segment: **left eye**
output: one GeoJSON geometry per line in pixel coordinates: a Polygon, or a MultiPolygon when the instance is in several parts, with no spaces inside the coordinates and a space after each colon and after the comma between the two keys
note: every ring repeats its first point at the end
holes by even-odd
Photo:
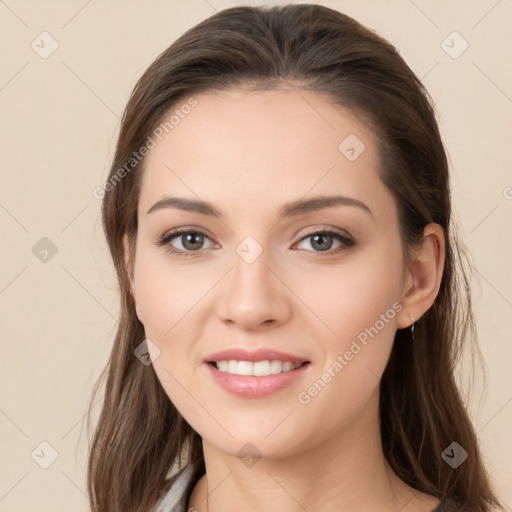
{"type": "MultiPolygon", "coordinates": [[[[319,250],[313,252],[325,252],[331,249],[333,241],[332,240],[333,238],[340,242],[340,245],[348,247],[354,245],[353,241],[349,238],[336,231],[330,230],[325,230],[308,234],[301,239],[300,242],[310,239],[312,240],[310,243],[312,247],[318,248],[319,250]],[[324,240],[331,240],[327,242],[324,240]]],[[[343,247],[337,249],[329,252],[329,254],[338,253],[343,247]]]]}
{"type": "MultiPolygon", "coordinates": [[[[180,256],[195,256],[202,248],[205,240],[211,240],[209,236],[199,231],[191,230],[180,230],[165,235],[159,240],[155,244],[159,246],[167,246],[167,252],[180,256]],[[175,239],[181,240],[181,248],[177,248],[170,243],[175,239]]],[[[331,255],[340,252],[343,248],[352,246],[355,243],[349,238],[336,231],[330,230],[322,230],[309,233],[301,238],[298,243],[299,244],[311,238],[310,244],[313,248],[313,252],[321,253],[326,252],[331,255]],[[333,243],[333,239],[337,239],[341,246],[334,250],[330,251],[333,243]]]]}

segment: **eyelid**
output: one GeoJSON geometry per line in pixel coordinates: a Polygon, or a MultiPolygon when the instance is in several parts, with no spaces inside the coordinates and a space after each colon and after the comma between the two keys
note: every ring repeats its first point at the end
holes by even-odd
{"type": "Polygon", "coordinates": [[[352,236],[345,230],[344,230],[327,225],[320,225],[320,228],[318,225],[311,228],[306,228],[305,227],[306,231],[302,233],[300,237],[297,237],[297,241],[300,241],[305,238],[313,234],[320,233],[328,232],[332,232],[344,237],[352,240],[352,236]]]}
{"type": "Polygon", "coordinates": [[[211,239],[215,238],[205,229],[194,226],[185,226],[166,231],[158,240],[156,243],[159,245],[159,243],[171,237],[181,234],[192,232],[196,233],[201,234],[211,239]]]}

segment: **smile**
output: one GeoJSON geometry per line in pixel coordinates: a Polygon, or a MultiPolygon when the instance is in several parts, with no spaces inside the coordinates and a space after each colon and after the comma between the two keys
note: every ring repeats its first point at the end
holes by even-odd
{"type": "Polygon", "coordinates": [[[255,362],[250,361],[224,360],[225,361],[213,362],[210,364],[214,365],[219,371],[233,375],[250,376],[265,376],[278,374],[291,371],[296,369],[306,363],[299,363],[285,362],[278,360],[267,360],[255,362]]]}
{"type": "Polygon", "coordinates": [[[282,389],[290,386],[303,377],[311,365],[309,361],[295,363],[277,360],[252,361],[224,360],[217,362],[209,362],[206,366],[212,379],[223,389],[234,395],[245,398],[263,398],[273,394],[282,389]]]}

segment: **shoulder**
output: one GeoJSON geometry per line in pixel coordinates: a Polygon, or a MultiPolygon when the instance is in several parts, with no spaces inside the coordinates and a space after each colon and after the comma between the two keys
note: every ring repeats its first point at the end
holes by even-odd
{"type": "Polygon", "coordinates": [[[196,464],[188,465],[169,479],[170,483],[169,489],[166,493],[157,503],[153,509],[153,512],[187,512],[188,499],[194,487],[201,475],[201,465],[197,462],[196,464]]]}

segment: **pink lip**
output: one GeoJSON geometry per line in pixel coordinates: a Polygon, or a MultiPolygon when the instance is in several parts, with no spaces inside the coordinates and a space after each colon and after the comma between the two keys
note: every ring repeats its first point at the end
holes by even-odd
{"type": "Polygon", "coordinates": [[[268,360],[279,360],[284,362],[301,363],[305,362],[308,360],[272,349],[260,349],[250,352],[240,348],[234,348],[212,354],[205,358],[203,362],[215,362],[227,360],[250,361],[254,362],[268,360]]]}
{"type": "MultiPolygon", "coordinates": [[[[237,396],[247,398],[264,398],[292,384],[301,378],[308,370],[311,364],[307,363],[296,369],[283,373],[266,376],[245,376],[235,375],[220,371],[214,366],[206,362],[204,365],[209,372],[214,381],[223,389],[237,396]]],[[[268,357],[262,359],[253,352],[252,357],[260,358],[255,360],[264,360],[268,357]]],[[[246,353],[240,360],[249,360],[246,353]]],[[[215,358],[220,354],[225,353],[214,354],[215,358]]],[[[281,359],[281,357],[276,357],[273,359],[281,359]]],[[[227,358],[215,360],[226,360],[227,358]]],[[[286,360],[290,361],[287,355],[286,360]]],[[[230,359],[237,359],[235,356],[230,359]]],[[[230,351],[230,356],[234,353],[230,351]]]]}

